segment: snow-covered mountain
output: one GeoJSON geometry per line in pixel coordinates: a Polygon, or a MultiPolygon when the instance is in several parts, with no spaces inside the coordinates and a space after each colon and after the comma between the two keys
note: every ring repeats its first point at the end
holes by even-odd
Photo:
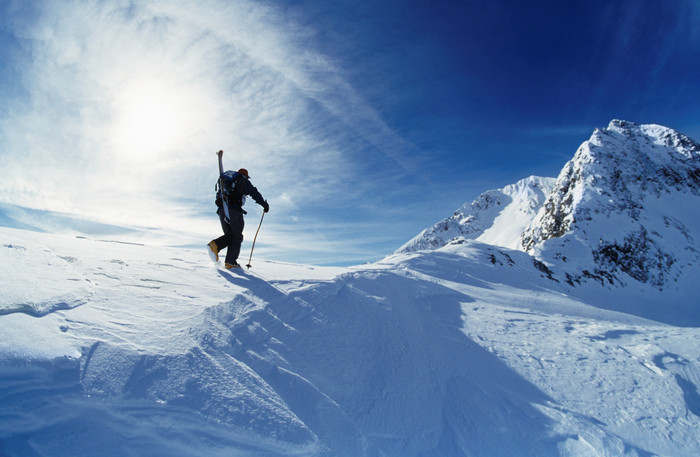
{"type": "Polygon", "coordinates": [[[586,278],[593,278],[605,283],[627,284],[634,280],[664,289],[672,285],[685,271],[691,271],[700,264],[700,254],[696,240],[700,240],[700,144],[671,129],[656,125],[640,125],[614,119],[606,129],[597,129],[588,141],[583,143],[572,160],[565,165],[545,203],[530,226],[522,235],[522,245],[525,250],[560,267],[566,272],[568,281],[577,283],[586,278]]]}
{"type": "Polygon", "coordinates": [[[479,196],[472,202],[461,207],[451,216],[426,229],[397,250],[397,254],[439,248],[460,239],[473,239],[493,245],[516,249],[521,245],[520,237],[542,206],[554,185],[555,179],[531,176],[505,188],[487,191],[479,196]]]}
{"type": "Polygon", "coordinates": [[[698,145],[670,129],[613,121],[607,129],[595,132],[556,179],[530,178],[498,191],[490,191],[379,263],[347,268],[317,267],[256,260],[251,271],[225,272],[211,264],[205,250],[176,249],[0,228],[0,457],[152,456],[469,457],[700,456],[700,312],[697,252],[698,145]]]}
{"type": "Polygon", "coordinates": [[[673,287],[680,278],[700,265],[700,254],[696,242],[700,237],[700,144],[671,129],[657,125],[641,125],[614,119],[606,129],[597,129],[564,167],[557,179],[532,177],[500,190],[486,192],[448,218],[427,229],[396,252],[408,252],[442,247],[461,238],[472,239],[499,246],[524,250],[543,262],[562,280],[574,286],[589,281],[610,285],[624,285],[639,282],[663,289],[673,287]]]}

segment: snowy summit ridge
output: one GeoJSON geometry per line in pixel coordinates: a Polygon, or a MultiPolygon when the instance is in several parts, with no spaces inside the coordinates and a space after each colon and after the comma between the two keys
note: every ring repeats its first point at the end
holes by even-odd
{"type": "Polygon", "coordinates": [[[426,229],[401,247],[395,252],[404,253],[430,249],[437,249],[460,239],[472,239],[486,243],[513,249],[517,249],[520,243],[520,236],[535,216],[553,187],[555,179],[532,176],[500,189],[490,190],[479,195],[473,202],[465,204],[451,216],[426,229]]]}
{"type": "Polygon", "coordinates": [[[641,125],[621,120],[612,120],[607,128],[595,130],[589,140],[585,141],[556,178],[529,178],[500,190],[486,192],[448,218],[427,229],[396,252],[406,252],[440,248],[463,237],[503,247],[526,251],[550,266],[559,268],[564,280],[573,286],[590,280],[610,285],[623,285],[636,281],[662,289],[678,279],[688,267],[700,264],[700,255],[695,244],[700,235],[700,144],[675,130],[654,124],[641,125]]]}

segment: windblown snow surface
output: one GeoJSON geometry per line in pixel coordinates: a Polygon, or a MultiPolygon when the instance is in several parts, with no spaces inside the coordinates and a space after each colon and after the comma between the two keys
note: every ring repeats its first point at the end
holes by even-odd
{"type": "MultiPolygon", "coordinates": [[[[700,318],[698,268],[690,253],[677,253],[668,284],[633,279],[606,263],[611,281],[571,276],[590,260],[547,262],[527,252],[460,236],[429,249],[399,252],[373,264],[346,268],[318,267],[257,260],[250,271],[231,272],[218,269],[204,252],[0,228],[0,456],[390,456],[700,456],[700,318]]],[[[685,243],[695,234],[689,221],[677,215],[667,232],[648,235],[663,249],[663,234],[686,226],[685,243]]],[[[533,194],[539,203],[525,211],[535,220],[549,217],[544,197],[533,194]]],[[[492,229],[505,222],[494,212],[490,237],[512,244],[492,229]]],[[[547,202],[562,194],[550,180],[547,202]]],[[[524,233],[547,234],[519,221],[524,233]]]]}

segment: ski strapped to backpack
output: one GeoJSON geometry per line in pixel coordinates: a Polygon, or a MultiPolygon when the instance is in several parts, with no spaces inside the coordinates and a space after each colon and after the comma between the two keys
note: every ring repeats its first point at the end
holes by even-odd
{"type": "MultiPolygon", "coordinates": [[[[220,175],[215,187],[215,191],[217,195],[217,200],[221,200],[223,208],[225,221],[230,223],[229,203],[237,204],[242,207],[245,203],[246,199],[245,190],[245,186],[241,189],[237,189],[240,181],[244,175],[236,171],[229,170],[224,172],[222,162],[223,150],[216,153],[219,157],[219,167],[220,175]]],[[[241,210],[243,214],[247,214],[246,210],[241,210]]]]}
{"type": "Polygon", "coordinates": [[[221,199],[224,213],[224,218],[227,223],[230,222],[230,218],[228,200],[228,192],[225,191],[225,180],[223,170],[222,158],[223,154],[223,150],[217,151],[219,170],[220,174],[218,182],[218,186],[217,193],[219,198],[221,199]]]}

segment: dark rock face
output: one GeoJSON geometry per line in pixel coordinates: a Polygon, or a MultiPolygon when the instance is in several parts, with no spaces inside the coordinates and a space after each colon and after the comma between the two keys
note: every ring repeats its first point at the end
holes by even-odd
{"type": "Polygon", "coordinates": [[[621,243],[603,243],[599,249],[593,251],[593,255],[597,264],[601,266],[601,271],[619,270],[638,281],[651,284],[660,288],[669,280],[671,266],[676,262],[676,258],[670,253],[663,252],[655,242],[648,235],[647,231],[642,226],[640,231],[636,233],[631,233],[623,239],[621,243]]]}

